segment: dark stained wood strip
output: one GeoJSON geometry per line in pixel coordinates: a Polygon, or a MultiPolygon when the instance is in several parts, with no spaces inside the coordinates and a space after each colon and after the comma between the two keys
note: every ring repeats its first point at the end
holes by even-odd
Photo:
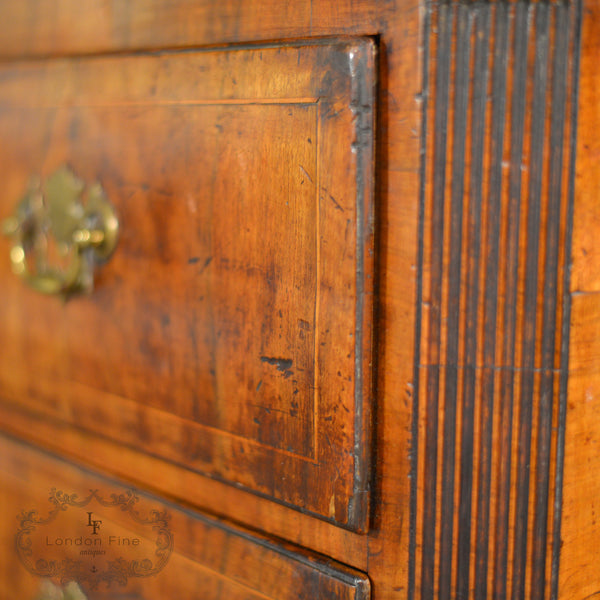
{"type": "Polygon", "coordinates": [[[456,427],[458,396],[459,334],[461,315],[461,279],[464,207],[467,129],[467,121],[469,105],[469,67],[471,59],[471,33],[472,15],[467,5],[459,3],[456,9],[456,45],[455,56],[456,72],[453,84],[454,95],[452,145],[452,169],[451,174],[449,261],[447,278],[448,284],[446,319],[445,327],[447,332],[445,369],[443,447],[442,454],[442,477],[440,533],[439,600],[450,600],[452,568],[452,547],[454,542],[455,482],[455,469],[456,427]]]}
{"type": "Polygon", "coordinates": [[[475,543],[475,596],[487,598],[489,536],[491,532],[489,520],[491,487],[493,420],[494,410],[497,312],[498,304],[498,286],[501,206],[502,194],[502,164],[504,145],[506,106],[507,64],[509,24],[509,12],[507,3],[497,3],[494,7],[494,35],[490,137],[489,143],[490,167],[488,189],[488,209],[486,234],[487,244],[485,271],[484,314],[482,392],[482,404],[480,416],[481,441],[477,498],[477,510],[478,516],[475,543]]]}
{"type": "Polygon", "coordinates": [[[471,136],[470,167],[468,244],[469,248],[466,279],[466,319],[464,336],[465,340],[465,366],[463,374],[463,407],[462,422],[459,515],[456,597],[467,597],[469,592],[472,518],[472,500],[474,469],[474,458],[473,454],[475,434],[474,422],[475,414],[477,367],[477,348],[479,325],[480,265],[481,228],[483,204],[483,163],[485,147],[485,134],[489,61],[488,56],[490,28],[489,17],[489,5],[483,4],[472,9],[475,21],[474,34],[474,69],[471,109],[471,136]]]}
{"type": "Polygon", "coordinates": [[[373,255],[367,249],[373,248],[374,228],[373,198],[374,190],[374,156],[375,107],[372,100],[376,93],[376,79],[368,75],[375,72],[375,51],[374,46],[371,52],[356,51],[352,53],[351,71],[354,75],[352,83],[350,108],[356,117],[356,139],[354,146],[356,161],[356,301],[356,316],[355,333],[356,347],[362,350],[355,355],[355,378],[354,401],[355,405],[354,457],[354,475],[353,496],[349,502],[348,511],[350,520],[365,521],[369,508],[369,489],[371,478],[371,448],[372,444],[371,411],[368,400],[372,389],[371,369],[365,367],[360,357],[363,351],[371,352],[372,347],[373,311],[373,255]],[[363,428],[362,423],[369,423],[363,428]]]}
{"type": "MultiPolygon", "coordinates": [[[[414,349],[415,355],[413,371],[413,394],[411,427],[410,476],[413,483],[410,487],[409,535],[407,598],[414,598],[416,575],[417,511],[418,496],[417,491],[419,447],[419,408],[418,404],[420,393],[421,337],[423,313],[423,269],[419,268],[417,275],[416,284],[414,349]]],[[[423,265],[425,235],[424,226],[426,207],[426,178],[427,158],[425,152],[421,152],[420,161],[419,213],[418,218],[418,250],[417,265],[423,265]]],[[[421,144],[422,149],[426,148],[429,129],[429,117],[427,107],[430,90],[429,80],[430,46],[426,42],[423,46],[423,89],[421,98],[424,108],[422,115],[421,144]]],[[[429,31],[433,19],[429,5],[423,16],[423,26],[425,31],[429,31]]],[[[377,452],[376,445],[373,453],[377,452]]]]}
{"type": "Polygon", "coordinates": [[[510,113],[510,161],[509,176],[508,237],[505,249],[506,255],[506,272],[504,284],[506,299],[504,306],[504,334],[502,364],[506,367],[501,371],[500,390],[501,413],[500,422],[500,469],[497,494],[498,502],[496,521],[496,551],[494,580],[495,584],[494,591],[495,597],[500,598],[506,597],[506,589],[508,570],[508,541],[511,477],[512,422],[514,407],[514,395],[513,391],[515,375],[513,365],[516,342],[518,257],[521,205],[521,172],[526,104],[527,58],[528,42],[528,6],[524,3],[520,3],[515,6],[514,17],[514,34],[512,64],[513,72],[512,81],[513,89],[510,113]]]}
{"type": "MultiPolygon", "coordinates": [[[[563,374],[560,379],[557,427],[555,493],[553,523],[552,558],[550,580],[550,597],[554,599],[558,598],[558,587],[560,550],[562,545],[561,528],[563,497],[563,477],[567,412],[567,393],[569,366],[569,354],[571,311],[571,297],[569,293],[571,286],[571,268],[564,269],[562,276],[564,300],[562,311],[561,351],[561,367],[563,374]]],[[[565,240],[564,245],[568,252],[572,249],[575,176],[575,159],[577,140],[575,126],[578,120],[579,78],[581,54],[582,24],[582,0],[578,0],[573,4],[572,32],[569,49],[569,53],[572,57],[568,90],[570,98],[569,114],[572,131],[568,143],[569,161],[565,240]]]]}
{"type": "Polygon", "coordinates": [[[527,234],[525,265],[525,291],[523,311],[522,351],[518,440],[518,464],[516,484],[516,511],[514,527],[515,536],[513,566],[513,597],[520,598],[524,596],[527,561],[532,424],[532,404],[534,400],[534,384],[536,360],[539,259],[539,244],[541,232],[542,188],[546,115],[549,42],[549,27],[550,7],[546,4],[538,4],[535,11],[535,58],[532,105],[530,167],[528,195],[527,234]]]}
{"type": "MultiPolygon", "coordinates": [[[[431,220],[432,238],[435,242],[431,258],[432,263],[430,287],[429,331],[430,337],[427,384],[426,396],[428,420],[426,425],[425,454],[425,493],[423,534],[423,543],[432,549],[435,545],[436,525],[437,442],[438,434],[439,384],[439,350],[441,319],[444,219],[444,205],[446,181],[447,139],[447,109],[449,98],[450,66],[451,66],[452,4],[445,2],[439,6],[437,22],[439,32],[437,61],[440,66],[437,71],[435,87],[436,101],[434,119],[434,171],[433,175],[434,197],[431,220]]],[[[423,552],[422,557],[422,597],[426,599],[433,598],[435,555],[431,552],[423,552]]]]}
{"type": "Polygon", "coordinates": [[[568,22],[568,9],[564,4],[553,7],[555,23],[560,26],[554,28],[551,104],[549,176],[547,228],[546,235],[546,256],[544,272],[544,295],[541,356],[541,382],[539,404],[536,475],[535,518],[533,530],[531,600],[542,600],[544,596],[549,507],[547,501],[550,488],[552,427],[554,396],[554,375],[556,340],[556,313],[559,300],[557,296],[559,269],[559,247],[563,170],[564,126],[567,95],[569,28],[560,25],[568,22]]]}

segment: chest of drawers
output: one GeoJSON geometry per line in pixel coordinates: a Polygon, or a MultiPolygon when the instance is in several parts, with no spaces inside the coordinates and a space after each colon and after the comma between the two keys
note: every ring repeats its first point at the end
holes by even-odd
{"type": "MultiPolygon", "coordinates": [[[[72,255],[52,239],[61,228],[52,209],[39,225],[33,204],[23,204],[1,245],[0,356],[0,559],[3,593],[34,597],[40,579],[77,579],[89,597],[318,598],[587,598],[599,589],[595,513],[598,488],[597,311],[595,175],[599,167],[594,133],[598,12],[597,3],[352,1],[322,2],[143,0],[44,3],[0,1],[0,218],[9,218],[24,193],[52,205],[55,175],[81,183],[83,208],[100,187],[118,218],[118,240],[110,258],[97,261],[83,249],[84,276],[52,298],[29,288],[19,271],[22,258],[36,283],[54,268],[62,283],[72,255]],[[126,553],[115,540],[153,539],[127,511],[117,514],[110,493],[135,495],[135,506],[169,513],[169,533],[158,538],[171,557],[156,573],[156,554],[142,576],[129,574],[123,583],[100,581],[126,553]],[[109,558],[83,561],[89,571],[49,571],[47,561],[73,557],[63,540],[83,540],[93,521],[100,521],[109,558]],[[28,510],[46,511],[63,506],[50,534],[39,521],[14,518],[28,510]],[[34,553],[25,557],[15,540],[30,539],[34,553]]],[[[95,234],[93,218],[89,229],[72,224],[71,238],[95,234]]]]}

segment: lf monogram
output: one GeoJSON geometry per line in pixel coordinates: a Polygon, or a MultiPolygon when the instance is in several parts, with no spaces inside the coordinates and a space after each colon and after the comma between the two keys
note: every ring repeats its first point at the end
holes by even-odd
{"type": "Polygon", "coordinates": [[[102,522],[101,520],[93,520],[92,517],[93,512],[88,512],[88,521],[87,526],[92,527],[93,531],[92,532],[93,535],[98,535],[98,531],[102,522]]]}

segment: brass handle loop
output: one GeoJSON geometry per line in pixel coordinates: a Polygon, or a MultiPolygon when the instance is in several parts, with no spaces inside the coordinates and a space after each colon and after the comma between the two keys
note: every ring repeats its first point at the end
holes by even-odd
{"type": "Polygon", "coordinates": [[[108,201],[100,185],[96,183],[88,187],[85,205],[81,199],[86,186],[67,167],[60,167],[43,185],[38,181],[32,181],[29,189],[17,206],[14,215],[2,221],[2,233],[12,239],[10,258],[13,272],[20,276],[32,288],[42,293],[67,297],[75,293],[90,292],[93,288],[94,267],[108,260],[115,248],[117,242],[119,226],[115,211],[108,201]]]}
{"type": "Polygon", "coordinates": [[[61,588],[49,580],[42,580],[39,591],[34,600],[87,600],[87,598],[77,583],[73,581],[69,582],[64,588],[61,588]]]}

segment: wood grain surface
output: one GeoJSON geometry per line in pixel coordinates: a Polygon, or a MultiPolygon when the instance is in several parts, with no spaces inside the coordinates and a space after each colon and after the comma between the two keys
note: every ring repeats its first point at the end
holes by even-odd
{"type": "Polygon", "coordinates": [[[577,154],[575,174],[575,197],[573,223],[573,247],[571,273],[572,306],[569,350],[570,368],[567,399],[564,455],[563,514],[561,532],[561,550],[558,598],[594,598],[600,594],[600,524],[597,517],[600,497],[600,395],[600,298],[599,292],[600,242],[598,236],[600,213],[597,190],[600,173],[600,149],[597,135],[600,119],[598,56],[600,51],[600,7],[597,2],[583,2],[580,78],[578,111],[577,154]]]}
{"type": "Polygon", "coordinates": [[[13,518],[3,518],[0,527],[0,542],[3,548],[10,546],[13,552],[2,551],[0,590],[4,598],[18,594],[25,598],[34,598],[42,579],[31,572],[41,568],[37,561],[56,561],[58,573],[66,573],[69,565],[62,560],[79,560],[93,571],[78,580],[88,599],[115,599],[181,597],[256,599],[290,600],[311,597],[362,600],[369,599],[369,582],[362,574],[310,552],[233,527],[128,488],[121,482],[107,479],[4,436],[0,436],[0,506],[2,514],[13,518]],[[144,520],[152,521],[158,514],[164,522],[173,547],[165,564],[156,574],[137,577],[123,571],[124,580],[110,576],[120,572],[109,566],[111,561],[157,560],[153,528],[143,525],[144,520]],[[33,556],[20,560],[15,548],[16,533],[24,529],[22,512],[36,511],[38,522],[24,535],[33,556]],[[89,558],[80,556],[78,546],[67,542],[79,538],[95,542],[93,548],[106,553],[89,558]],[[99,523],[95,538],[88,526],[88,510],[99,523]],[[136,546],[125,543],[135,539],[139,542],[136,546]]]}
{"type": "Polygon", "coordinates": [[[371,480],[370,534],[361,536],[210,478],[180,468],[115,441],[76,429],[15,405],[2,404],[1,426],[69,457],[79,456],[106,472],[118,474],[170,498],[280,536],[368,571],[374,597],[384,599],[413,596],[408,578],[411,482],[411,457],[416,457],[417,447],[412,442],[411,414],[415,391],[414,376],[415,307],[418,255],[418,232],[423,92],[423,15],[419,2],[388,0],[295,1],[283,3],[278,0],[229,1],[147,0],[116,4],[105,0],[63,0],[59,3],[0,2],[0,46],[5,65],[14,58],[35,57],[50,61],[58,56],[156,50],[160,48],[191,48],[345,35],[372,36],[378,47],[377,147],[376,152],[376,227],[377,321],[374,369],[376,384],[373,473],[371,480]],[[137,470],[126,469],[135,461],[137,470]]]}
{"type": "MultiPolygon", "coordinates": [[[[202,455],[195,429],[182,436],[170,420],[157,439],[150,412],[189,420],[189,402],[169,402],[160,369],[146,383],[134,375],[111,384],[136,394],[156,389],[156,403],[143,416],[131,413],[109,421],[110,427],[127,425],[128,446],[100,434],[97,424],[124,408],[113,396],[86,403],[88,387],[71,388],[60,398],[45,394],[45,406],[31,400],[43,391],[37,377],[20,383],[22,396],[0,404],[1,427],[171,499],[309,547],[368,573],[373,598],[590,598],[599,591],[597,513],[598,482],[597,319],[598,211],[594,196],[597,168],[597,116],[598,1],[570,2],[419,3],[412,0],[279,1],[275,0],[134,0],[123,4],[101,0],[63,0],[53,3],[0,1],[0,55],[7,72],[85,62],[80,56],[134,53],[148,64],[156,50],[211,48],[337,36],[370,36],[377,47],[377,114],[375,158],[375,305],[373,369],[374,387],[372,451],[368,534],[358,534],[216,479],[213,473],[195,472],[159,458],[178,441],[182,451],[202,455]],[[572,181],[575,97],[580,16],[583,20],[576,181],[572,181]],[[86,414],[87,430],[67,425],[86,414]]],[[[202,254],[185,251],[172,259],[195,259],[171,281],[159,270],[165,294],[139,306],[139,322],[148,309],[158,315],[166,302],[186,304],[177,287],[203,267],[202,254]]],[[[227,404],[217,415],[201,400],[199,417],[215,424],[221,417],[233,434],[260,437],[258,423],[237,420],[227,404]]],[[[291,382],[276,369],[292,356],[258,353],[267,359],[259,365],[275,391],[291,382]]],[[[304,419],[289,434],[290,452],[311,455],[311,424],[304,419]]],[[[294,132],[307,130],[314,92],[302,94],[290,117],[294,132]]],[[[262,442],[281,454],[282,439],[268,436],[288,421],[289,414],[268,415],[262,442]]],[[[173,375],[192,388],[196,375],[177,366],[189,358],[171,336],[173,375]]],[[[39,338],[27,355],[47,377],[49,366],[41,356],[58,342],[39,338]]],[[[162,327],[145,333],[154,340],[143,360],[164,364],[162,327]]],[[[160,143],[148,135],[145,145],[175,162],[169,148],[183,151],[182,138],[160,143]]],[[[130,214],[148,225],[159,243],[159,218],[134,206],[130,214]]],[[[284,141],[278,147],[282,163],[315,158],[307,146],[290,156],[284,141]]],[[[135,89],[147,68],[132,69],[114,90],[135,89]]],[[[90,368],[95,346],[75,360],[91,378],[109,377],[90,368]]],[[[59,114],[54,140],[66,158],[70,142],[59,114]]],[[[244,139],[256,152],[266,132],[256,124],[244,139]]],[[[235,290],[217,302],[225,311],[247,298],[235,290]]],[[[49,326],[42,315],[57,309],[42,308],[30,317],[29,329],[49,326]]],[[[289,137],[292,125],[273,117],[270,132],[289,137]]],[[[115,356],[133,367],[142,357],[116,346],[115,356]]],[[[238,362],[231,382],[253,375],[248,362],[238,362]]],[[[215,134],[206,147],[233,163],[215,134]]],[[[216,213],[241,222],[247,215],[219,205],[216,213]]],[[[171,108],[161,134],[164,138],[183,108],[171,108]]],[[[12,126],[14,136],[40,122],[36,116],[12,126]]],[[[271,490],[291,489],[283,467],[271,490]]],[[[305,296],[289,297],[295,311],[308,310],[305,296]]],[[[134,130],[141,139],[148,123],[141,111],[134,130]]],[[[193,228],[182,203],[179,216],[184,232],[193,228]]],[[[331,453],[332,464],[346,464],[346,482],[350,457],[331,453]]],[[[11,183],[17,196],[28,174],[25,170],[11,183]]],[[[178,81],[184,88],[202,74],[190,71],[178,81]]],[[[347,525],[344,507],[334,504],[334,519],[347,525]]],[[[306,251],[307,241],[284,249],[284,253],[306,251]]],[[[230,106],[218,113],[237,126],[230,106]]],[[[150,240],[130,240],[131,247],[149,248],[150,240]]],[[[100,272],[99,291],[114,276],[100,272]]],[[[15,382],[20,377],[6,367],[2,375],[15,382]]],[[[3,351],[2,362],[10,365],[12,349],[3,351]]],[[[82,321],[75,337],[88,340],[82,321]]],[[[301,224],[291,219],[281,223],[287,230],[301,224]]],[[[264,176],[264,167],[249,157],[250,164],[264,176]]],[[[182,322],[191,315],[182,311],[171,318],[182,322]]],[[[240,458],[236,450],[218,468],[240,458]]],[[[328,215],[343,216],[331,201],[328,215]]],[[[180,176],[198,178],[192,168],[180,176]]],[[[242,234],[239,248],[251,248],[242,234]]],[[[200,240],[204,251],[213,241],[200,240]]]]}
{"type": "Polygon", "coordinates": [[[208,475],[247,488],[353,528],[364,529],[367,523],[371,384],[370,379],[372,312],[374,47],[369,39],[338,43],[209,52],[61,60],[6,67],[0,75],[0,134],[5,142],[2,213],[9,214],[29,175],[38,172],[43,180],[65,163],[86,182],[99,181],[120,217],[120,240],[113,259],[99,272],[93,295],[62,302],[31,293],[4,267],[2,338],[13,348],[0,367],[4,397],[208,475]]]}

